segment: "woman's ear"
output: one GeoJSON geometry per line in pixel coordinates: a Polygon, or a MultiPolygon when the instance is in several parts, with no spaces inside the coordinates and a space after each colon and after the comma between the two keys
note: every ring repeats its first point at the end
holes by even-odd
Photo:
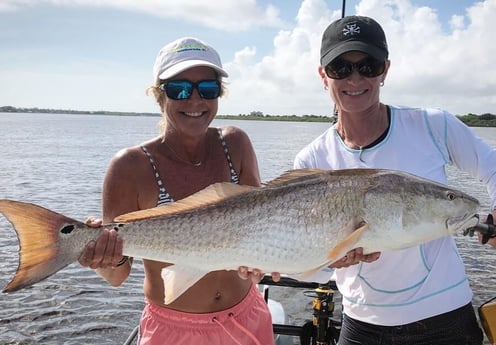
{"type": "Polygon", "coordinates": [[[390,60],[386,60],[386,63],[385,70],[382,76],[381,82],[383,85],[387,76],[388,71],[390,67],[391,62],[390,60]]]}
{"type": "Polygon", "coordinates": [[[328,81],[326,77],[325,68],[323,66],[319,66],[318,68],[318,72],[322,80],[324,89],[326,89],[327,91],[329,84],[328,86],[328,81]]]}

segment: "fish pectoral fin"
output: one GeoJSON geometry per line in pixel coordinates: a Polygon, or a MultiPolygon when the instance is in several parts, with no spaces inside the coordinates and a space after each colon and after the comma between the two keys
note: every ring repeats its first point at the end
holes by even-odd
{"type": "Polygon", "coordinates": [[[330,264],[341,258],[349,251],[357,247],[357,244],[363,234],[363,232],[367,230],[369,226],[367,223],[363,223],[363,224],[342,240],[329,252],[328,257],[330,264]]]}
{"type": "Polygon", "coordinates": [[[209,272],[188,266],[173,265],[162,269],[161,275],[164,282],[164,304],[170,304],[209,272]]]}
{"type": "Polygon", "coordinates": [[[321,276],[323,274],[318,274],[319,271],[328,266],[337,260],[342,258],[349,251],[357,247],[357,244],[363,233],[365,231],[369,228],[368,224],[364,222],[364,223],[355,230],[336,245],[329,253],[327,257],[328,261],[321,265],[309,271],[304,272],[299,274],[294,274],[290,276],[294,277],[299,280],[303,280],[307,281],[311,276],[313,281],[317,276],[321,276]]]}
{"type": "Polygon", "coordinates": [[[131,222],[156,217],[175,214],[190,211],[202,207],[217,203],[223,200],[242,194],[247,193],[260,188],[246,185],[240,185],[224,182],[220,182],[211,185],[200,191],[185,198],[168,204],[152,208],[128,213],[119,216],[114,219],[114,222],[131,222]]]}

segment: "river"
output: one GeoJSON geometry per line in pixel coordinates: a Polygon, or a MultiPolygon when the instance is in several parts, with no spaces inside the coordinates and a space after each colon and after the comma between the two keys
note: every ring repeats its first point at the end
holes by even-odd
{"type": "MultiPolygon", "coordinates": [[[[88,216],[101,214],[101,189],[104,174],[110,159],[121,148],[137,144],[157,134],[158,117],[84,115],[0,113],[0,197],[33,202],[73,218],[83,220],[88,216]]],[[[0,295],[0,344],[122,344],[138,322],[143,305],[142,286],[143,275],[141,262],[137,260],[130,277],[121,287],[113,288],[106,284],[92,271],[73,264],[44,281],[14,293],[0,295]]],[[[304,145],[328,128],[328,123],[216,120],[213,125],[220,126],[231,124],[242,128],[250,135],[258,157],[262,180],[267,181],[291,168],[294,156],[304,145]]],[[[460,236],[456,237],[475,294],[473,303],[478,306],[484,301],[496,295],[496,251],[480,246],[474,238],[460,236]]],[[[0,216],[0,286],[5,286],[14,275],[18,260],[17,238],[9,223],[0,216]]],[[[304,296],[302,291],[289,288],[270,287],[271,296],[282,303],[288,312],[291,323],[300,324],[311,317],[311,299],[304,296]]],[[[484,187],[463,173],[450,169],[450,183],[481,200],[484,212],[489,211],[489,200],[484,187]]],[[[476,133],[496,147],[496,128],[475,128],[476,133]]]]}

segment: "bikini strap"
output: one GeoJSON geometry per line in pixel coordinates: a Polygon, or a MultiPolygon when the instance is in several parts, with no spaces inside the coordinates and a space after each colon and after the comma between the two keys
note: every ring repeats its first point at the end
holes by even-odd
{"type": "Polygon", "coordinates": [[[226,141],[223,137],[221,128],[217,128],[217,129],[221,143],[222,146],[230,169],[231,178],[231,182],[237,184],[239,184],[239,177],[236,171],[233,166],[233,165],[226,141]]]}
{"type": "Polygon", "coordinates": [[[153,169],[156,181],[159,189],[159,193],[158,197],[157,206],[168,203],[175,201],[173,199],[167,191],[165,187],[158,171],[154,160],[148,149],[143,145],[140,147],[147,156],[153,169]]]}

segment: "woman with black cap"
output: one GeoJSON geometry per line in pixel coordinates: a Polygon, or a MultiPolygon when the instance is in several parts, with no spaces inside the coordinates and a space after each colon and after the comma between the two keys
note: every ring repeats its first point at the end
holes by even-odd
{"type": "MultiPolygon", "coordinates": [[[[436,109],[424,109],[386,105],[380,101],[380,89],[384,85],[390,65],[387,42],[382,27],[371,18],[360,16],[348,16],[331,23],[325,31],[322,38],[320,65],[318,71],[325,88],[334,102],[338,122],[298,153],[293,164],[295,168],[343,169],[348,168],[378,168],[400,170],[447,184],[445,165],[453,164],[486,184],[494,207],[496,203],[496,151],[476,137],[472,130],[448,112],[436,109]]],[[[412,344],[480,345],[484,339],[472,306],[472,291],[453,237],[447,236],[419,246],[397,251],[362,255],[360,249],[354,250],[334,265],[333,277],[343,297],[344,315],[339,345],[362,344],[412,344]]]]}

